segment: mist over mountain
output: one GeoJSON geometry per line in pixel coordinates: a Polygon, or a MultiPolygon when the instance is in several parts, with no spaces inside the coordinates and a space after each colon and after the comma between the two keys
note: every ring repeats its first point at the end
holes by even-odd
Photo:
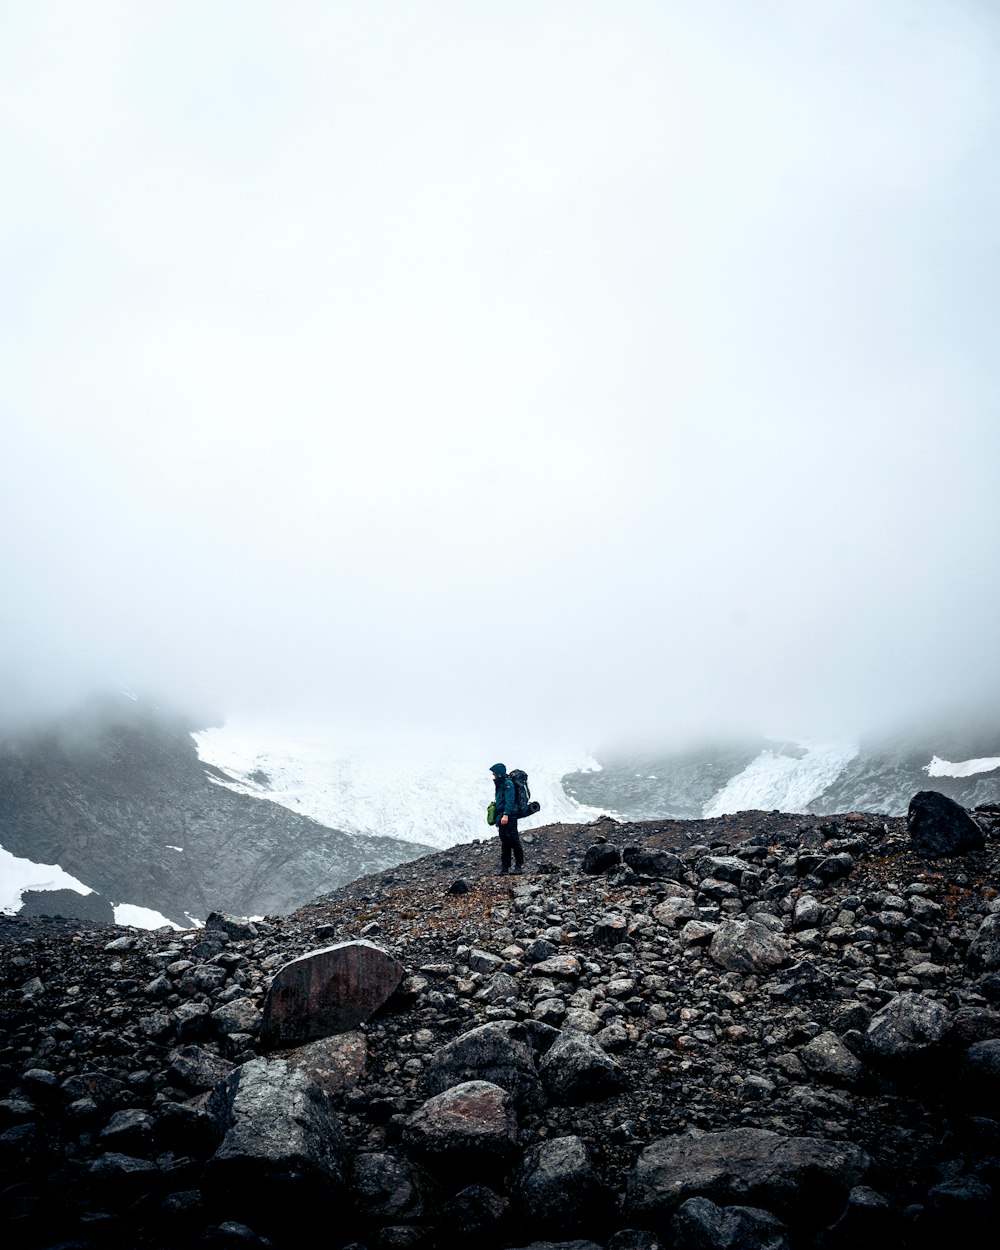
{"type": "Polygon", "coordinates": [[[222,907],[246,915],[282,912],[365,873],[410,859],[428,849],[415,842],[334,830],[274,803],[226,789],[221,771],[199,761],[191,731],[198,726],[182,714],[150,706],[129,694],[96,700],[48,725],[0,737],[0,849],[0,887],[16,874],[42,888],[26,894],[24,911],[88,916],[110,922],[123,908],[126,922],[137,907],[186,927],[222,907]],[[54,897],[46,891],[53,872],[44,866],[59,866],[58,885],[67,873],[77,884],[54,897]],[[27,874],[14,860],[28,860],[38,867],[27,874]]]}

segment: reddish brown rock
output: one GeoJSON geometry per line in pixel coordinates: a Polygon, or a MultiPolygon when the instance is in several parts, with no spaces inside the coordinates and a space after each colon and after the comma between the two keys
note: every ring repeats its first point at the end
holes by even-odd
{"type": "Polygon", "coordinates": [[[397,960],[371,942],[360,940],[339,944],[310,952],[284,965],[274,977],[264,1002],[261,1041],[266,1048],[295,1045],[355,1029],[386,1002],[401,982],[404,970],[397,960]]]}

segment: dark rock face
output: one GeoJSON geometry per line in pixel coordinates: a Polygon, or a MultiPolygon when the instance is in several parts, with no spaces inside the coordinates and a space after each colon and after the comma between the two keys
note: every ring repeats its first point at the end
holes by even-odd
{"type": "Polygon", "coordinates": [[[907,823],[915,852],[930,858],[962,854],[968,851],[982,849],[985,844],[984,832],[964,808],[947,796],[935,791],[922,791],[915,794],[909,803],[907,823]]]}
{"type": "Polygon", "coordinates": [[[264,1002],[261,1029],[261,1044],[272,1049],[280,1045],[294,1045],[350,1030],[366,1020],[387,1001],[403,979],[404,969],[400,963],[371,942],[359,940],[340,944],[307,953],[282,967],[274,977],[264,1002]]]}
{"type": "Polygon", "coordinates": [[[241,1245],[296,1250],[321,1234],[333,1247],[440,1249],[470,1239],[485,1250],[588,1239],[602,1250],[748,1250],[860,1250],[864,1247],[987,1243],[1000,1211],[996,1181],[1000,1144],[1000,973],[992,970],[1000,855],[990,814],[985,849],[932,864],[914,853],[904,823],[856,813],[821,824],[772,812],[643,828],[600,821],[607,845],[675,854],[683,866],[679,879],[639,875],[627,862],[597,876],[580,870],[590,838],[576,826],[549,826],[532,833],[543,874],[494,878],[495,843],[482,841],[359,881],[291,915],[250,921],[213,912],[203,930],[134,932],[86,923],[0,917],[0,1208],[16,1243],[40,1250],[90,1239],[88,1250],[241,1245]],[[277,972],[326,942],[354,941],[377,928],[384,955],[403,971],[401,986],[366,1020],[345,1032],[262,1054],[264,1004],[277,972]],[[447,892],[459,871],[471,888],[462,895],[447,892]]]}

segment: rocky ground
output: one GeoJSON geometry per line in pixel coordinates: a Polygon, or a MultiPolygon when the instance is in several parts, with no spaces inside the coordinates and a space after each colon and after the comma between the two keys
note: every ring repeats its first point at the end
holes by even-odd
{"type": "Polygon", "coordinates": [[[988,1238],[997,1220],[1000,1149],[1000,811],[977,811],[985,845],[941,858],[918,852],[904,820],[859,813],[821,819],[760,811],[712,820],[546,826],[529,835],[525,876],[498,877],[495,839],[453,848],[360,880],[293,913],[252,924],[219,916],[195,932],[145,932],[54,920],[0,917],[0,1216],[7,1246],[56,1247],[292,1246],[443,1247],[469,1240],[505,1247],[572,1237],[613,1249],[928,1246],[946,1235],[970,1246],[988,1238]],[[308,950],[360,937],[374,942],[403,965],[403,984],[368,1023],[328,1041],[262,1055],[261,1010],[274,971],[308,950]],[[236,1168],[234,1139],[253,1128],[260,1140],[236,1168]],[[306,1146],[279,1157],[286,1136],[302,1132],[306,1146]]]}

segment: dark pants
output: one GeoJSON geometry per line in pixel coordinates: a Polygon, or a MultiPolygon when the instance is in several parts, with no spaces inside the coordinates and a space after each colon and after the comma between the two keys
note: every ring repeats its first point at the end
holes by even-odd
{"type": "Polygon", "coordinates": [[[516,866],[522,866],[524,859],[523,849],[518,835],[517,820],[509,818],[506,825],[501,824],[498,829],[501,845],[501,864],[504,869],[509,869],[511,865],[512,850],[516,866]]]}

